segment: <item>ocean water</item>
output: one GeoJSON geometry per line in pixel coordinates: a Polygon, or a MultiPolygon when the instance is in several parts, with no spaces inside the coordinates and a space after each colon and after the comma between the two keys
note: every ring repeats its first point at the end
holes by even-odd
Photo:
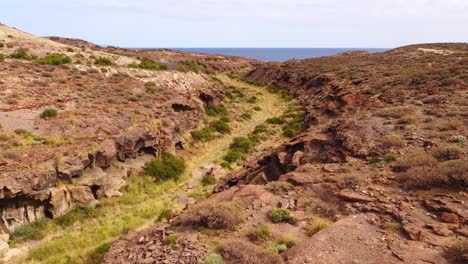
{"type": "Polygon", "coordinates": [[[247,57],[262,61],[277,62],[281,62],[293,59],[302,59],[326,56],[330,56],[349,51],[358,51],[381,52],[388,50],[384,48],[172,48],[170,49],[188,52],[211,54],[229,55],[247,57]]]}

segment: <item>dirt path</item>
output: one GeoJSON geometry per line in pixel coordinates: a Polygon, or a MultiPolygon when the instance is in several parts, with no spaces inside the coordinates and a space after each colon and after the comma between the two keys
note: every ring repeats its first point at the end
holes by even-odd
{"type": "Polygon", "coordinates": [[[81,263],[80,258],[84,252],[95,248],[104,242],[113,240],[129,229],[142,229],[152,225],[161,211],[169,206],[175,211],[181,210],[188,202],[188,194],[201,180],[207,167],[221,160],[235,137],[244,136],[253,131],[256,126],[265,122],[268,118],[281,115],[287,107],[288,103],[278,94],[269,93],[264,87],[253,86],[239,81],[233,80],[224,75],[218,75],[219,79],[228,86],[233,86],[237,88],[245,88],[250,94],[254,94],[257,98],[256,104],[261,107],[261,111],[253,112],[250,120],[232,124],[232,133],[224,135],[209,142],[184,150],[185,154],[193,152],[192,158],[186,160],[186,171],[182,182],[178,183],[170,182],[165,182],[158,184],[147,184],[144,177],[120,197],[102,200],[95,216],[78,221],[74,224],[65,228],[52,224],[45,227],[46,237],[37,242],[18,245],[21,250],[13,249],[14,255],[7,263],[62,263],[67,259],[77,260],[69,263],[81,263]],[[24,258],[28,253],[32,259],[24,258]],[[144,190],[134,190],[140,188],[144,190]]]}

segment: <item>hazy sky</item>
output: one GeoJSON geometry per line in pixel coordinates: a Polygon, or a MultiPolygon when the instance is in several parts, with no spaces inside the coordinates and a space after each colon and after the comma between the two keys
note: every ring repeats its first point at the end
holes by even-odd
{"type": "Polygon", "coordinates": [[[53,35],[80,38],[99,44],[106,44],[127,47],[370,47],[393,47],[415,43],[438,42],[468,42],[468,0],[0,0],[0,22],[18,28],[36,35],[47,36],[53,35]]]}

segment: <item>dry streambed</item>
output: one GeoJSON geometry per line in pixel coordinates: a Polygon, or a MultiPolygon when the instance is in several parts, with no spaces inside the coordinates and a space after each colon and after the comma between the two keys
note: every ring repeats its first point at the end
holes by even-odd
{"type": "MultiPolygon", "coordinates": [[[[172,180],[156,183],[148,176],[131,176],[128,180],[128,184],[122,192],[123,196],[100,200],[95,209],[83,210],[75,210],[57,219],[34,223],[28,227],[26,236],[21,237],[7,255],[9,263],[91,263],[97,248],[105,250],[110,242],[131,230],[145,228],[155,223],[162,212],[169,209],[174,212],[180,211],[186,204],[194,201],[193,197],[209,194],[209,187],[203,187],[200,182],[206,171],[222,161],[223,156],[227,153],[234,138],[248,135],[259,125],[264,123],[268,118],[279,116],[287,109],[289,102],[277,94],[268,92],[266,88],[250,85],[230,78],[222,74],[218,78],[227,86],[241,90],[248,97],[256,96],[255,104],[244,102],[225,102],[233,119],[230,123],[231,133],[221,135],[206,143],[197,143],[178,151],[177,155],[186,158],[186,169],[180,181],[176,182],[172,180]],[[245,111],[256,105],[257,110],[249,112],[251,118],[240,118],[240,110],[245,111]]],[[[253,152],[259,152],[266,148],[279,144],[280,131],[274,131],[265,137],[253,152]]],[[[117,166],[136,168],[145,163],[132,160],[124,164],[117,164],[117,166]]]]}

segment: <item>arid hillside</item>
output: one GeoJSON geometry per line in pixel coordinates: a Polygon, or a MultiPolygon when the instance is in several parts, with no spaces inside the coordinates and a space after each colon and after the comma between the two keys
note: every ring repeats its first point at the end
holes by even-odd
{"type": "Polygon", "coordinates": [[[104,49],[94,45],[80,46],[74,42],[61,43],[32,35],[0,24],[0,236],[0,253],[8,252],[8,235],[26,224],[33,224],[42,219],[57,218],[77,208],[93,207],[99,199],[121,196],[121,190],[134,167],[141,169],[142,165],[127,165],[117,168],[112,164],[148,154],[159,156],[163,153],[173,153],[176,148],[183,148],[186,139],[190,137],[190,131],[200,125],[206,109],[218,104],[224,93],[222,83],[211,75],[218,67],[238,69],[251,67],[251,61],[242,58],[231,64],[231,59],[220,56],[197,55],[166,51],[169,55],[165,57],[158,51],[134,51],[119,49],[104,49]],[[196,56],[200,60],[211,61],[211,69],[193,60],[196,56]]]}
{"type": "MultiPolygon", "coordinates": [[[[247,74],[243,80],[255,85],[268,85],[270,91],[287,92],[305,108],[300,134],[278,147],[264,152],[229,174],[217,184],[213,195],[187,207],[184,211],[167,222],[139,232],[131,232],[114,243],[104,259],[104,263],[464,263],[468,260],[467,198],[468,174],[467,146],[468,80],[468,44],[427,44],[408,46],[382,53],[355,52],[307,60],[295,60],[284,63],[265,63],[247,74]]],[[[284,132],[291,128],[284,120],[289,116],[285,114],[269,121],[283,125],[284,132]]]]}

